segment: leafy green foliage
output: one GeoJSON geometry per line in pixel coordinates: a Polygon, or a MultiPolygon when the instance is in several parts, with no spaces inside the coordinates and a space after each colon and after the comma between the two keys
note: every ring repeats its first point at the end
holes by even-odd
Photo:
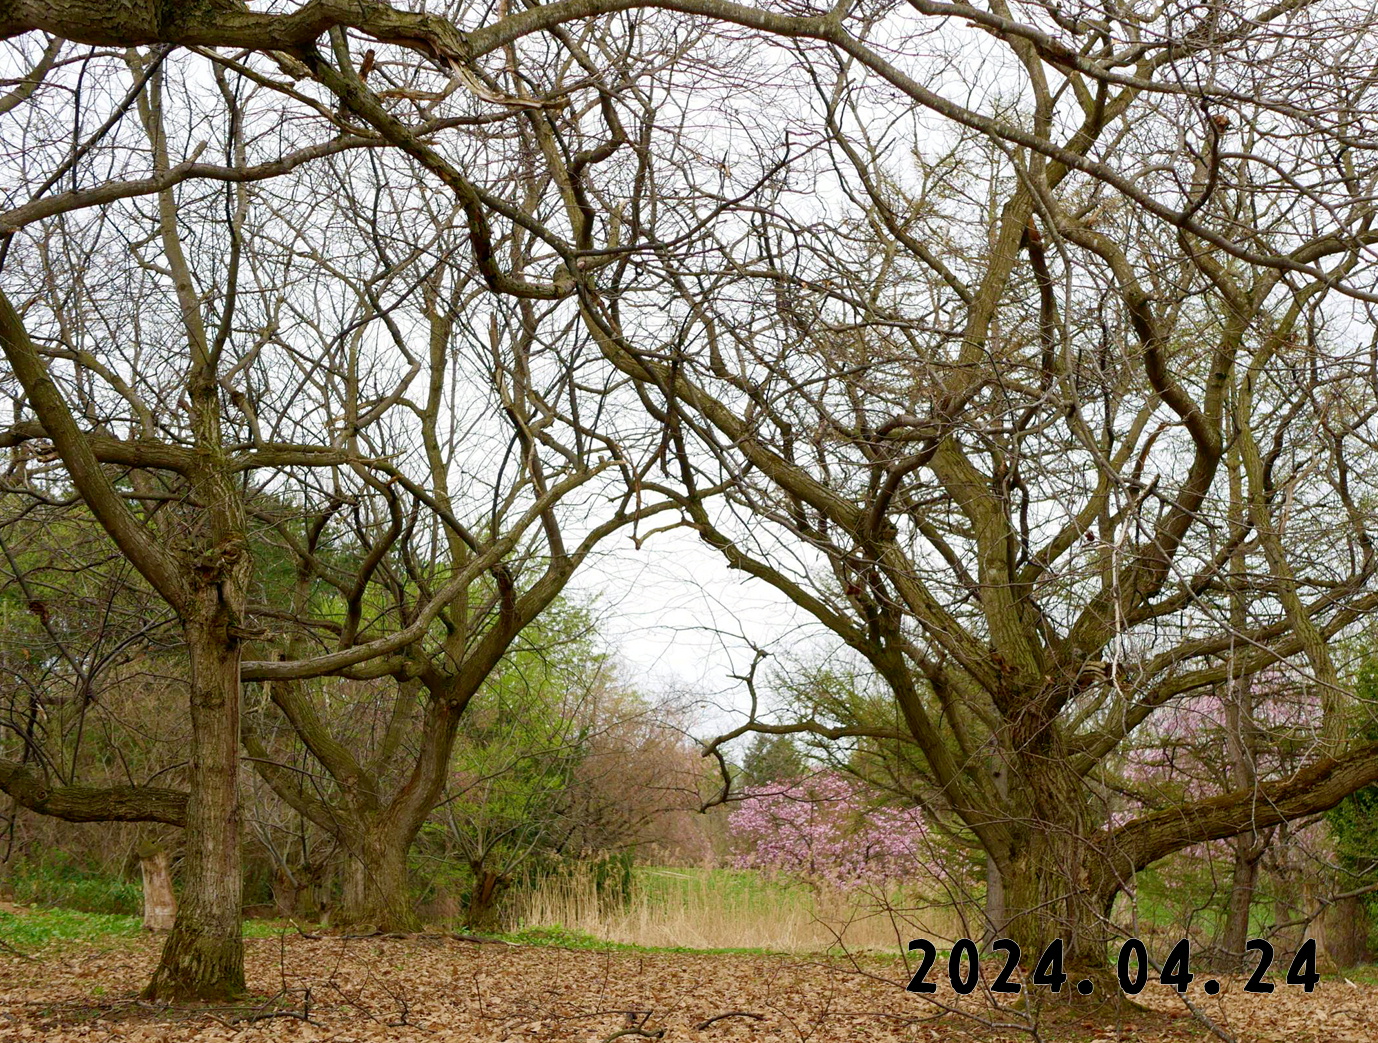
{"type": "Polygon", "coordinates": [[[20,904],[60,908],[83,913],[133,916],[142,915],[142,887],[139,882],[93,872],[60,852],[55,852],[43,862],[23,861],[14,867],[10,880],[15,899],[20,904]]]}
{"type": "Polygon", "coordinates": [[[510,884],[516,875],[526,878],[539,875],[544,865],[561,851],[569,837],[569,792],[572,775],[584,756],[593,725],[589,706],[600,696],[611,674],[607,657],[595,646],[593,620],[587,607],[561,601],[532,625],[485,683],[464,716],[452,758],[450,794],[423,833],[419,849],[420,859],[435,858],[443,847],[457,852],[475,874],[467,883],[476,887],[477,873],[492,872],[510,884]]]}
{"type": "Polygon", "coordinates": [[[1370,786],[1353,793],[1326,815],[1337,849],[1337,861],[1344,870],[1365,878],[1372,877],[1378,865],[1378,787],[1370,786]]]}
{"type": "MultiPolygon", "coordinates": [[[[853,774],[908,801],[913,795],[924,792],[932,772],[913,741],[875,736],[886,733],[903,736],[908,728],[892,693],[870,668],[843,661],[791,661],[778,670],[771,681],[794,719],[829,725],[844,725],[877,734],[836,742],[802,734],[796,741],[811,760],[853,774]]],[[[942,730],[948,720],[928,686],[919,684],[915,689],[942,730]]],[[[957,757],[962,755],[956,740],[944,729],[939,733],[957,757]]]]}
{"type": "Polygon", "coordinates": [[[788,735],[755,734],[752,739],[743,758],[742,767],[742,779],[745,785],[756,787],[778,782],[795,780],[804,774],[805,764],[803,755],[795,741],[788,735]]]}
{"type": "Polygon", "coordinates": [[[634,859],[631,852],[624,851],[603,856],[592,863],[592,870],[595,888],[602,902],[611,905],[626,905],[630,900],[634,879],[633,869],[634,859]]]}
{"type": "MultiPolygon", "coordinates": [[[[1378,786],[1369,786],[1350,795],[1326,815],[1337,850],[1337,858],[1342,869],[1363,877],[1372,877],[1378,869],[1378,786]]],[[[1378,656],[1365,659],[1359,671],[1355,687],[1361,702],[1370,705],[1378,701],[1378,656]]],[[[1378,739],[1378,719],[1369,719],[1363,730],[1363,737],[1371,741],[1378,739]]]]}
{"type": "MultiPolygon", "coordinates": [[[[1325,815],[1336,850],[1336,863],[1349,877],[1348,885],[1342,890],[1353,890],[1378,882],[1378,786],[1372,785],[1354,792],[1325,815]]],[[[1355,687],[1357,694],[1364,705],[1371,706],[1378,701],[1378,657],[1370,655],[1360,667],[1355,687]]],[[[1363,897],[1371,923],[1378,925],[1378,894],[1371,893],[1363,897]]],[[[1378,740],[1378,719],[1370,717],[1363,729],[1363,737],[1369,741],[1378,740]]]]}

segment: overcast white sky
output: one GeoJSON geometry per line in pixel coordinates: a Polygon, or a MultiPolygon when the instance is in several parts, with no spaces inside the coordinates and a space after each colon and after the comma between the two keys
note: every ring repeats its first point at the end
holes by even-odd
{"type": "Polygon", "coordinates": [[[706,702],[696,729],[701,735],[738,724],[750,701],[744,686],[730,675],[744,673],[753,659],[748,639],[774,652],[798,651],[801,647],[828,643],[820,627],[773,588],[728,568],[721,557],[692,534],[681,530],[657,535],[638,551],[625,535],[611,539],[572,582],[573,593],[598,593],[605,621],[604,640],[626,663],[629,682],[645,693],[674,692],[701,696],[706,702]]]}

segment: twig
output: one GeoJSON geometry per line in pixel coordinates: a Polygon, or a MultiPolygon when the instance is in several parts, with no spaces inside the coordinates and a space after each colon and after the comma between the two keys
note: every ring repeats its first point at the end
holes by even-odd
{"type": "Polygon", "coordinates": [[[4,941],[0,939],[0,949],[1,949],[23,960],[31,962],[40,962],[37,957],[23,952],[4,941]]]}
{"type": "Polygon", "coordinates": [[[410,1027],[409,1020],[410,1008],[406,996],[404,987],[399,983],[396,989],[387,982],[379,978],[378,983],[394,1002],[398,1005],[400,1018],[385,1023],[387,1027],[410,1027]]]}
{"type": "MultiPolygon", "coordinates": [[[[1180,991],[1178,997],[1193,1017],[1213,1034],[1225,1043],[1238,1043],[1236,1037],[1220,1025],[1189,999],[1185,991],[1180,991]]],[[[1150,958],[1148,962],[1150,967],[1161,974],[1162,970],[1161,965],[1150,958]]]]}
{"type": "Polygon", "coordinates": [[[695,1031],[701,1031],[706,1029],[718,1021],[725,1019],[736,1017],[744,1017],[759,1021],[765,1020],[765,1016],[760,1014],[743,1011],[730,1011],[709,1018],[695,1026],[695,1031]]]}
{"type": "Polygon", "coordinates": [[[1182,993],[1179,997],[1186,1006],[1194,1018],[1200,1022],[1216,1036],[1226,1043],[1238,1043],[1236,1037],[1216,1022],[1182,993]]]}
{"type": "Polygon", "coordinates": [[[658,1039],[663,1038],[665,1029],[651,1031],[638,1027],[630,1027],[619,1030],[604,1038],[603,1043],[609,1043],[621,1037],[634,1036],[658,1039]]]}
{"type": "Polygon", "coordinates": [[[324,936],[319,934],[307,932],[294,920],[289,918],[288,922],[295,928],[300,936],[309,940],[323,940],[324,936]]]}
{"type": "Polygon", "coordinates": [[[306,1011],[300,1012],[293,1010],[284,1010],[282,1011],[271,1011],[257,1013],[225,1022],[229,1026],[257,1022],[263,1020],[278,1018],[291,1018],[314,1024],[306,1011]]]}

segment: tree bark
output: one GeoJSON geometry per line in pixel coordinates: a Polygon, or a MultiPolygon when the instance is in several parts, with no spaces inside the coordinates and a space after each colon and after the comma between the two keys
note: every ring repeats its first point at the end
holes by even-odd
{"type": "Polygon", "coordinates": [[[1368,940],[1370,920],[1362,898],[1356,895],[1339,899],[1328,905],[1320,917],[1320,938],[1323,950],[1339,969],[1348,968],[1367,961],[1369,953],[1368,940]]]}
{"type": "Polygon", "coordinates": [[[1267,842],[1265,837],[1256,837],[1251,834],[1242,834],[1232,840],[1234,859],[1231,889],[1219,946],[1228,962],[1243,967],[1245,959],[1245,946],[1250,936],[1250,916],[1257,884],[1259,861],[1266,850],[1267,842]]]}
{"type": "Polygon", "coordinates": [[[1007,856],[1000,860],[1005,936],[1015,940],[1031,965],[1055,938],[1064,941],[1064,964],[1094,978],[1106,971],[1106,907],[1088,890],[1088,860],[1094,852],[1087,839],[1095,829],[1088,804],[1085,780],[1071,768],[1055,723],[1039,724],[1033,713],[1012,722],[1005,762],[1014,768],[1013,778],[1001,790],[1011,846],[1007,856]]]}
{"type": "MultiPolygon", "coordinates": [[[[145,998],[173,1002],[223,1000],[244,993],[243,949],[241,924],[242,884],[238,790],[239,706],[239,644],[227,633],[222,605],[211,603],[208,620],[185,627],[191,665],[191,790],[187,805],[187,858],[182,904],[145,998]]],[[[219,583],[208,586],[203,601],[219,597],[219,583]]]]}
{"type": "MultiPolygon", "coordinates": [[[[983,941],[987,946],[997,939],[1005,936],[1004,931],[1008,919],[1004,880],[1002,876],[1000,863],[992,853],[986,851],[986,892],[984,906],[986,925],[983,941]]],[[[998,754],[991,758],[990,771],[994,789],[1003,807],[1009,804],[1009,773],[1006,760],[998,754]]]]}
{"type": "Polygon", "coordinates": [[[0,788],[20,805],[35,812],[72,822],[143,821],[159,822],[176,826],[185,826],[187,793],[158,787],[128,786],[96,787],[73,785],[53,786],[22,762],[0,759],[0,788]]]}
{"type": "Polygon", "coordinates": [[[140,846],[139,852],[143,891],[143,927],[148,930],[169,930],[174,926],[177,908],[176,898],[173,890],[169,856],[166,850],[159,846],[148,844],[140,846]]]}
{"type": "Polygon", "coordinates": [[[1044,821],[1028,832],[1016,856],[1003,867],[1002,877],[1005,923],[1002,935],[1016,941],[1031,966],[1056,938],[1063,941],[1065,966],[1093,976],[1107,971],[1107,908],[1085,886],[1089,846],[1069,822],[1064,828],[1044,821]]]}
{"type": "Polygon", "coordinates": [[[983,945],[988,946],[995,940],[1005,936],[1004,931],[1007,919],[1004,883],[999,867],[995,860],[988,855],[985,868],[986,890],[984,906],[985,928],[983,935],[983,945]]]}
{"type": "Polygon", "coordinates": [[[410,932],[419,930],[420,923],[410,894],[407,859],[413,835],[400,836],[397,832],[384,829],[369,834],[353,847],[346,866],[340,923],[357,926],[370,925],[384,931],[410,932]]]}
{"type": "Polygon", "coordinates": [[[315,892],[319,870],[310,866],[303,866],[298,876],[283,866],[279,865],[275,870],[272,886],[274,914],[282,918],[302,917],[309,919],[318,915],[315,892]]]}

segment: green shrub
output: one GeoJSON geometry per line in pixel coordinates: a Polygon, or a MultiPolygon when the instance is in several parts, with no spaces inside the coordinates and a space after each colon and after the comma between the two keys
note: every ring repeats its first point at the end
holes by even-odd
{"type": "Polygon", "coordinates": [[[89,913],[113,915],[138,916],[142,911],[142,884],[95,872],[58,853],[41,861],[24,861],[13,867],[10,882],[16,902],[27,905],[64,908],[89,913]]]}

